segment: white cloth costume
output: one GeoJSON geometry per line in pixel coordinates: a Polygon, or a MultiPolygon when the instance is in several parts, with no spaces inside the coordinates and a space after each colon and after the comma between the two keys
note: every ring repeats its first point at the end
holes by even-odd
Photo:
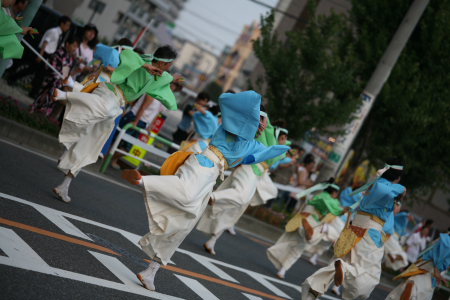
{"type": "Polygon", "coordinates": [[[413,276],[408,278],[401,284],[391,291],[386,298],[386,300],[399,300],[408,282],[414,282],[414,284],[411,295],[410,300],[430,300],[433,298],[434,288],[432,284],[432,275],[434,271],[434,265],[432,261],[428,261],[423,265],[419,268],[429,271],[427,273],[413,276]]]}
{"type": "Polygon", "coordinates": [[[412,263],[416,261],[419,255],[419,253],[425,249],[427,241],[427,237],[422,237],[420,232],[416,232],[409,237],[406,242],[407,248],[406,252],[408,260],[412,263]]]}
{"type": "MultiPolygon", "coordinates": [[[[370,295],[372,291],[379,282],[381,274],[381,262],[384,252],[384,246],[378,248],[367,231],[365,235],[351,251],[348,255],[341,259],[344,276],[343,286],[344,290],[342,295],[342,299],[367,299],[370,295]]],[[[306,279],[302,286],[302,300],[311,299],[311,295],[307,291],[311,288],[321,294],[325,293],[334,280],[335,270],[334,261],[328,266],[320,269],[306,279]]],[[[352,225],[363,228],[373,228],[382,231],[382,225],[370,219],[369,216],[357,214],[354,219],[352,225]]]]}
{"type": "MultiPolygon", "coordinates": [[[[114,120],[122,111],[121,106],[125,103],[122,94],[116,86],[115,93],[109,89],[103,82],[91,93],[78,92],[84,87],[77,82],[74,86],[74,92],[67,92],[67,101],[63,123],[59,135],[59,141],[65,146],[66,150],[59,160],[58,168],[66,174],[70,171],[72,175],[76,176],[83,167],[90,164],[95,163],[102,148],[114,128],[114,120]]],[[[101,76],[106,77],[110,77],[102,72],[101,76]]]]}
{"type": "MultiPolygon", "coordinates": [[[[278,194],[278,190],[277,188],[270,177],[268,171],[265,171],[263,175],[258,177],[256,188],[256,190],[251,201],[250,205],[253,206],[257,206],[265,204],[268,200],[276,198],[278,194]]],[[[261,164],[257,165],[261,168],[261,164]]]]}
{"type": "MultiPolygon", "coordinates": [[[[319,243],[323,239],[324,235],[322,231],[323,225],[319,222],[310,214],[306,219],[313,229],[313,234],[310,240],[307,240],[303,226],[299,227],[297,231],[283,233],[276,243],[267,250],[267,256],[277,269],[278,270],[283,269],[287,271],[302,255],[306,251],[319,243]]],[[[303,211],[312,214],[317,214],[315,209],[313,206],[307,205],[303,211]]]]}
{"type": "Polygon", "coordinates": [[[197,225],[197,230],[210,234],[220,235],[225,229],[229,228],[235,224],[244,212],[251,201],[252,197],[255,193],[258,180],[258,176],[254,174],[251,165],[239,165],[212,194],[211,198],[213,199],[214,205],[208,207],[197,225]]]}
{"type": "Polygon", "coordinates": [[[337,240],[345,225],[341,218],[336,216],[330,223],[324,224],[324,228],[322,229],[323,235],[321,241],[315,245],[309,246],[304,250],[308,252],[320,256],[326,251],[329,250],[332,246],[337,240]]]}
{"type": "Polygon", "coordinates": [[[404,267],[408,266],[408,261],[406,252],[403,249],[400,244],[398,235],[396,233],[392,234],[386,242],[385,240],[385,255],[384,262],[387,267],[393,270],[399,270],[404,267]],[[396,259],[398,255],[402,259],[396,259]]]}
{"type": "Polygon", "coordinates": [[[149,233],[142,237],[139,243],[144,251],[152,258],[156,256],[160,258],[163,264],[167,264],[171,257],[184,239],[192,230],[202,214],[207,204],[219,173],[221,163],[219,159],[211,150],[207,149],[202,153],[207,157],[214,162],[214,167],[210,168],[201,166],[194,154],[192,154],[173,176],[143,176],[145,204],[147,210],[149,225],[149,233]]]}

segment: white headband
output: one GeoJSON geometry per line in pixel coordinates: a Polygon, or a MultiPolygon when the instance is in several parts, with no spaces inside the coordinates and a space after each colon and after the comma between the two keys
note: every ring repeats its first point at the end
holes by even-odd
{"type": "Polygon", "coordinates": [[[397,165],[393,165],[385,164],[384,168],[377,170],[377,174],[379,177],[385,172],[389,169],[402,170],[404,169],[404,166],[397,165]]]}
{"type": "Polygon", "coordinates": [[[281,132],[284,132],[287,136],[288,134],[288,130],[284,128],[278,127],[277,126],[275,132],[275,136],[278,140],[278,138],[281,132]]]}

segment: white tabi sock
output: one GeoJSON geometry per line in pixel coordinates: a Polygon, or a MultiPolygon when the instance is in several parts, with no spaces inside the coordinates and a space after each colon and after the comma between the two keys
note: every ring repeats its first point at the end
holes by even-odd
{"type": "Polygon", "coordinates": [[[285,274],[287,270],[283,267],[277,272],[277,276],[280,278],[284,278],[285,276],[285,274]]]}
{"type": "Polygon", "coordinates": [[[58,188],[67,192],[68,192],[69,188],[70,185],[73,178],[73,177],[69,176],[71,175],[66,175],[64,178],[63,182],[58,186],[58,188]]]}
{"type": "Polygon", "coordinates": [[[137,274],[138,279],[139,279],[146,289],[153,291],[156,289],[154,283],[155,276],[161,265],[161,264],[153,260],[149,265],[149,267],[145,270],[137,274]]]}
{"type": "Polygon", "coordinates": [[[319,255],[318,254],[314,254],[309,260],[309,261],[312,265],[316,265],[317,264],[317,260],[319,255]]]}

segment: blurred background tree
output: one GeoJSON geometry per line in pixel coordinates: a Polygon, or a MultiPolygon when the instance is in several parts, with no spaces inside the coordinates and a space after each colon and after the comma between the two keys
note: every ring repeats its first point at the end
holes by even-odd
{"type": "MultiPolygon", "coordinates": [[[[273,32],[273,14],[262,20],[262,36],[255,43],[255,53],[267,72],[262,79],[266,86],[264,97],[268,100],[269,111],[273,119],[285,119],[294,138],[302,138],[305,132],[314,128],[323,132],[344,124],[351,119],[351,113],[359,106],[359,94],[371,75],[410,5],[411,0],[398,0],[354,1],[349,15],[315,16],[315,2],[310,0],[309,7],[310,11],[305,29],[288,33],[286,41],[281,41],[273,32]]],[[[450,0],[431,1],[376,101],[353,146],[356,153],[350,165],[354,168],[366,158],[379,165],[387,158],[398,156],[405,160],[407,171],[402,183],[413,189],[444,187],[450,180],[450,71],[450,0]]]]}
{"type": "Polygon", "coordinates": [[[325,130],[331,125],[342,125],[348,122],[351,114],[359,104],[358,95],[361,88],[360,84],[356,81],[355,64],[354,38],[347,18],[342,15],[318,16],[314,15],[315,7],[315,2],[310,2],[308,7],[309,13],[308,23],[303,30],[296,30],[288,33],[285,42],[273,33],[273,26],[274,18],[272,14],[262,19],[261,36],[254,44],[254,50],[257,57],[261,62],[266,71],[262,79],[266,84],[264,98],[267,103],[272,119],[282,119],[286,121],[292,138],[302,138],[305,132],[314,128],[325,130]]]}

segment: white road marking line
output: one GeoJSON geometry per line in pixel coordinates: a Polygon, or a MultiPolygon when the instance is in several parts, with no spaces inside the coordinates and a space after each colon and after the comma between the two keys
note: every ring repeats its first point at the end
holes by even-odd
{"type": "Polygon", "coordinates": [[[264,299],[257,296],[251,294],[243,293],[242,294],[248,298],[250,300],[262,300],[264,299]]]}
{"type": "Polygon", "coordinates": [[[4,227],[0,227],[0,247],[7,257],[0,256],[0,258],[7,260],[14,261],[20,261],[24,264],[27,265],[48,266],[48,264],[21,238],[12,230],[4,227]]]}
{"type": "MultiPolygon", "coordinates": [[[[246,274],[251,277],[265,286],[278,296],[283,297],[290,299],[292,299],[282,291],[269,282],[274,282],[282,285],[290,287],[299,292],[301,292],[300,286],[284,281],[271,277],[249,270],[236,266],[217,260],[207,257],[203,257],[212,263],[236,270],[246,274]]],[[[199,255],[180,248],[176,251],[185,254],[192,256],[199,255]]],[[[334,298],[337,299],[339,298],[334,298]]]]}
{"type": "Polygon", "coordinates": [[[193,279],[183,276],[175,274],[175,276],[194,292],[202,299],[207,300],[220,300],[206,288],[200,283],[197,280],[193,279]]]}
{"type": "Polygon", "coordinates": [[[90,237],[85,234],[74,225],[65,218],[58,213],[57,213],[52,209],[47,208],[42,206],[38,207],[33,207],[60,229],[67,234],[79,237],[80,238],[92,241],[90,237]]]}
{"type": "MultiPolygon", "coordinates": [[[[122,235],[133,243],[137,239],[137,235],[124,230],[88,219],[57,210],[50,208],[13,196],[6,194],[0,192],[0,197],[4,198],[34,207],[43,207],[48,209],[62,216],[106,229],[120,233],[122,235]]],[[[299,292],[301,292],[300,286],[289,282],[280,280],[276,278],[271,277],[264,275],[236,266],[217,260],[207,257],[203,257],[205,260],[217,265],[221,265],[241,272],[246,274],[254,278],[258,281],[262,279],[279,284],[290,287],[299,292]]],[[[182,253],[188,255],[192,257],[198,255],[198,254],[179,248],[178,247],[177,252],[182,253]]],[[[333,300],[338,300],[339,298],[324,295],[323,298],[333,300]]],[[[284,292],[273,286],[278,291],[285,295],[284,292]]],[[[278,295],[282,297],[291,298],[288,296],[284,296],[278,295]]]]}
{"type": "MultiPolygon", "coordinates": [[[[0,227],[0,248],[7,256],[0,256],[0,264],[22,269],[55,276],[113,289],[121,291],[149,297],[161,300],[184,300],[181,298],[175,297],[155,292],[148,291],[127,279],[125,283],[119,283],[90,276],[52,267],[47,264],[36,252],[11,229],[0,227]]],[[[127,267],[121,266],[112,260],[108,260],[105,255],[97,253],[95,255],[91,252],[95,256],[111,270],[118,278],[122,280],[122,275],[127,273],[123,268],[127,267]]],[[[117,259],[112,257],[110,259],[117,259]]],[[[130,273],[132,272],[127,269],[130,273]]]]}
{"type": "Polygon", "coordinates": [[[266,276],[253,272],[252,274],[249,274],[252,278],[259,282],[259,283],[265,287],[270,290],[277,295],[288,299],[293,299],[265,278],[266,276]]]}
{"type": "Polygon", "coordinates": [[[203,266],[215,274],[222,279],[230,281],[235,283],[239,283],[239,281],[238,281],[216,266],[210,262],[208,258],[191,252],[189,255],[191,257],[203,266]]]}

